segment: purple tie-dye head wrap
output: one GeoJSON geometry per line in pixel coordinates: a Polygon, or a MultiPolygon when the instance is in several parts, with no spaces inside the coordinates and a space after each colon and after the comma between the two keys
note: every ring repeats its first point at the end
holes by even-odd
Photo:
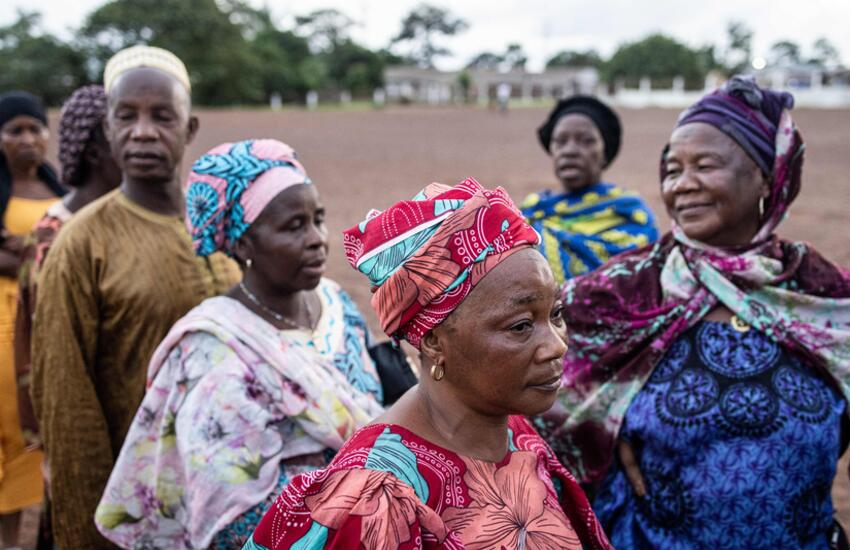
{"type": "MultiPolygon", "coordinates": [[[[760,230],[754,239],[754,243],[765,239],[783,219],[788,208],[800,190],[804,147],[802,139],[790,115],[794,102],[793,96],[789,93],[760,88],[751,77],[734,76],[720,88],[708,94],[680,114],[676,127],[698,122],[709,124],[716,127],[735,141],[759,167],[770,183],[771,193],[765,207],[760,230]]],[[[661,165],[661,180],[666,176],[665,150],[661,165]]]]}

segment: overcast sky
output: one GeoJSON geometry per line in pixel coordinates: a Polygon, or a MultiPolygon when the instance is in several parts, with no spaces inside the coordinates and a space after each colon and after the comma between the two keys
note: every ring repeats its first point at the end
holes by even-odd
{"type": "MultiPolygon", "coordinates": [[[[529,69],[541,69],[546,59],[561,49],[579,49],[594,48],[604,55],[610,55],[619,44],[641,38],[652,32],[665,32],[692,46],[716,44],[722,48],[725,42],[727,21],[741,20],[755,31],[754,54],[765,56],[771,44],[784,38],[801,44],[804,56],[818,37],[826,37],[837,47],[845,64],[850,63],[850,0],[715,0],[709,3],[678,0],[455,0],[451,2],[431,2],[436,5],[451,6],[452,12],[468,21],[470,28],[458,37],[444,41],[455,55],[437,63],[443,69],[457,68],[481,51],[502,52],[509,42],[521,43],[529,57],[529,69]]],[[[255,5],[269,5],[276,20],[285,28],[290,27],[293,14],[305,14],[315,9],[333,7],[345,12],[359,24],[352,34],[356,40],[372,48],[384,47],[398,30],[403,16],[418,4],[420,0],[350,0],[346,1],[298,0],[249,0],[255,5]]],[[[67,36],[68,29],[78,26],[89,12],[105,2],[101,0],[3,0],[0,4],[0,26],[14,21],[18,9],[41,11],[48,30],[67,36]]]]}

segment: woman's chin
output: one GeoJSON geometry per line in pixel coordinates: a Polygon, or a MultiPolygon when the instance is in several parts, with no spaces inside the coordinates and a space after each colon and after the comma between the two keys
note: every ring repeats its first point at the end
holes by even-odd
{"type": "Polygon", "coordinates": [[[536,396],[534,399],[529,399],[517,413],[526,416],[534,416],[542,414],[551,409],[555,402],[557,395],[557,391],[545,392],[535,392],[536,396]]]}

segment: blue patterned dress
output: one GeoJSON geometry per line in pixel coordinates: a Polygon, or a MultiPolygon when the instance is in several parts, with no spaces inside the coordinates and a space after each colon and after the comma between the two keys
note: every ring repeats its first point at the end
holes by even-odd
{"type": "Polygon", "coordinates": [[[684,334],[669,350],[628,408],[620,437],[632,443],[647,486],[647,496],[637,499],[618,462],[611,468],[594,503],[594,509],[617,549],[661,548],[668,550],[697,548],[786,549],[825,549],[834,520],[830,491],[841,451],[841,425],[846,403],[814,370],[754,329],[739,331],[727,323],[703,321],[684,334]]]}

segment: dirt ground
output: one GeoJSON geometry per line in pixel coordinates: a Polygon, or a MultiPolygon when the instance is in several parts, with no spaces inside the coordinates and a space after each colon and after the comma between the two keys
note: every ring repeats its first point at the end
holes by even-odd
{"type": "MultiPolygon", "coordinates": [[[[365,279],[346,265],[342,251],[340,231],[359,222],[370,208],[382,209],[397,200],[411,197],[432,180],[450,184],[471,176],[487,186],[504,186],[518,202],[529,192],[554,185],[549,159],[537,143],[535,129],[547,115],[543,109],[516,109],[504,114],[477,109],[457,108],[410,108],[375,111],[285,111],[277,113],[262,111],[200,111],[201,129],[186,158],[186,165],[209,148],[224,141],[266,137],[278,138],[294,146],[322,195],[327,209],[332,247],[329,274],[353,295],[377,332],[375,320],[368,305],[369,293],[365,279]]],[[[795,117],[807,143],[803,190],[779,232],[787,238],[809,241],[829,257],[843,265],[850,265],[850,243],[847,226],[850,197],[847,178],[850,173],[850,111],[800,110],[795,117]]],[[[639,191],[655,209],[663,227],[669,227],[658,194],[658,158],[679,111],[649,109],[645,110],[620,110],[624,126],[624,139],[620,155],[606,174],[606,179],[639,191]]],[[[850,528],[850,490],[845,459],[834,490],[841,523],[850,528]]]]}

